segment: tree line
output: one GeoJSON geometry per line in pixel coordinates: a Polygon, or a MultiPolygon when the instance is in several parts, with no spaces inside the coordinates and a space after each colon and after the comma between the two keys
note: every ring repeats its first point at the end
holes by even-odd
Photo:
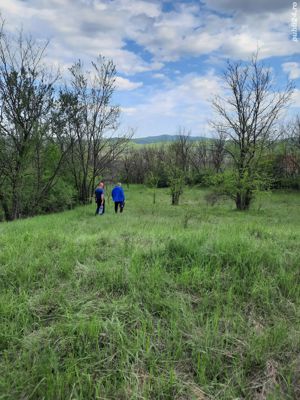
{"type": "Polygon", "coordinates": [[[288,123],[282,124],[282,115],[290,104],[294,87],[292,81],[276,92],[273,84],[272,72],[261,63],[256,54],[248,63],[228,62],[223,78],[226,89],[224,97],[215,97],[212,103],[215,115],[211,125],[216,138],[195,142],[189,139],[190,133],[184,128],[179,130],[177,139],[169,145],[134,147],[130,141],[132,133],[128,132],[118,135],[120,109],[113,101],[116,79],[116,67],[113,61],[100,56],[86,68],[81,60],[75,61],[65,76],[48,67],[45,60],[47,43],[42,44],[21,32],[17,35],[8,35],[3,22],[0,28],[0,220],[11,220],[46,212],[62,210],[77,204],[88,204],[92,199],[96,181],[105,176],[120,179],[126,183],[143,183],[153,188],[153,202],[157,187],[169,187],[172,205],[177,205],[185,184],[197,184],[212,187],[209,199],[212,203],[225,196],[234,200],[237,208],[241,210],[248,209],[257,191],[272,188],[300,188],[300,118],[296,117],[288,123]]]}
{"type": "Polygon", "coordinates": [[[225,87],[225,97],[216,96],[211,103],[215,113],[211,126],[216,138],[196,143],[189,140],[189,133],[183,129],[179,131],[177,140],[167,146],[137,149],[132,149],[125,155],[123,163],[123,177],[126,182],[149,183],[151,187],[169,186],[173,205],[178,203],[184,184],[199,184],[213,188],[207,197],[211,204],[226,196],[234,201],[238,210],[248,210],[257,192],[274,188],[285,188],[300,189],[300,116],[295,116],[291,121],[283,123],[283,117],[291,103],[295,84],[290,80],[280,90],[276,90],[271,70],[258,60],[258,54],[255,54],[249,62],[229,62],[223,76],[225,87]]]}
{"type": "Polygon", "coordinates": [[[128,185],[131,183],[144,184],[154,189],[153,193],[155,202],[155,189],[165,187],[170,189],[171,203],[177,205],[185,185],[196,186],[210,189],[207,193],[206,198],[209,204],[213,204],[226,198],[230,198],[235,202],[238,209],[245,210],[249,208],[257,193],[266,190],[276,189],[293,190],[300,190],[300,119],[297,115],[292,121],[281,127],[280,135],[273,141],[269,141],[263,152],[257,155],[252,172],[252,176],[248,175],[242,181],[239,174],[240,172],[230,154],[235,150],[236,145],[222,135],[213,139],[207,139],[196,142],[189,140],[190,132],[182,128],[178,133],[177,139],[169,144],[151,145],[140,147],[132,147],[127,149],[122,158],[122,162],[119,166],[119,175],[124,183],[128,185]],[[250,201],[241,204],[240,199],[244,191],[251,195],[250,201]]]}

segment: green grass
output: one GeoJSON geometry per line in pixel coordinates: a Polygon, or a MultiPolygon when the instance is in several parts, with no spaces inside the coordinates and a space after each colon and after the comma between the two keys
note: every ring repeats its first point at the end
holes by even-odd
{"type": "Polygon", "coordinates": [[[276,193],[264,196],[246,213],[235,212],[231,203],[210,207],[204,201],[205,192],[197,189],[186,189],[180,207],[172,207],[166,190],[158,190],[156,207],[152,205],[152,191],[133,185],[127,192],[127,204],[123,215],[114,215],[111,202],[104,216],[94,216],[94,205],[58,214],[0,224],[0,399],[198,399],[300,399],[300,196],[295,193],[276,193]]]}

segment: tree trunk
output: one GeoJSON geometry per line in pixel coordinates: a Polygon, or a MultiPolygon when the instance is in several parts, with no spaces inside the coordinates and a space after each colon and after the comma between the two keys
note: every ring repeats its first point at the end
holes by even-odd
{"type": "Polygon", "coordinates": [[[249,191],[244,192],[246,193],[240,192],[239,191],[236,195],[236,208],[241,211],[247,210],[249,209],[252,198],[252,193],[249,191]]]}
{"type": "Polygon", "coordinates": [[[7,221],[11,220],[11,213],[10,213],[8,205],[6,200],[2,194],[0,194],[0,199],[2,207],[4,212],[5,220],[7,221]]]}
{"type": "Polygon", "coordinates": [[[17,171],[12,183],[12,198],[11,211],[11,215],[10,220],[14,220],[19,218],[20,216],[20,205],[19,190],[18,183],[19,179],[19,175],[18,171],[17,171]]]}
{"type": "Polygon", "coordinates": [[[174,193],[172,193],[172,205],[178,205],[179,203],[179,201],[180,193],[176,192],[174,193]]]}
{"type": "Polygon", "coordinates": [[[81,183],[80,194],[80,199],[79,199],[82,204],[85,205],[89,203],[89,191],[88,184],[86,176],[84,176],[81,183]]]}

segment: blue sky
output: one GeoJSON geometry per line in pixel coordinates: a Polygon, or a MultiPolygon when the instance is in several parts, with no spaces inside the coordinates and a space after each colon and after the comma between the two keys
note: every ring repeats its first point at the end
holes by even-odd
{"type": "MultiPolygon", "coordinates": [[[[25,32],[30,32],[38,39],[50,39],[47,55],[47,63],[54,65],[60,65],[65,72],[78,57],[87,64],[99,54],[112,58],[117,66],[118,73],[115,100],[122,108],[121,129],[134,128],[136,137],[175,133],[180,126],[190,130],[193,135],[211,135],[207,121],[213,117],[209,99],[224,92],[221,75],[227,60],[247,60],[259,47],[261,60],[274,71],[275,83],[280,87],[290,78],[295,80],[296,87],[291,113],[300,112],[300,36],[298,31],[298,43],[291,38],[292,2],[285,0],[205,0],[201,1],[139,0],[1,0],[0,9],[8,29],[14,31],[22,25],[25,32]]],[[[300,21],[298,2],[298,30],[300,21]]]]}

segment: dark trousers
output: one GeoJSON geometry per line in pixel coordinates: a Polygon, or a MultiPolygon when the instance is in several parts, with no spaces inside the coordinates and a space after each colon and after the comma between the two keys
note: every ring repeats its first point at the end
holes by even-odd
{"type": "Polygon", "coordinates": [[[115,213],[119,212],[118,211],[118,208],[120,208],[120,212],[122,213],[124,208],[124,202],[116,202],[114,203],[115,207],[115,213]]]}
{"type": "MultiPolygon", "coordinates": [[[[101,199],[97,200],[97,206],[96,213],[95,212],[96,216],[99,212],[99,210],[101,206],[101,200],[99,200],[101,199]]],[[[105,210],[105,200],[103,200],[103,213],[101,214],[104,214],[105,210]]]]}

